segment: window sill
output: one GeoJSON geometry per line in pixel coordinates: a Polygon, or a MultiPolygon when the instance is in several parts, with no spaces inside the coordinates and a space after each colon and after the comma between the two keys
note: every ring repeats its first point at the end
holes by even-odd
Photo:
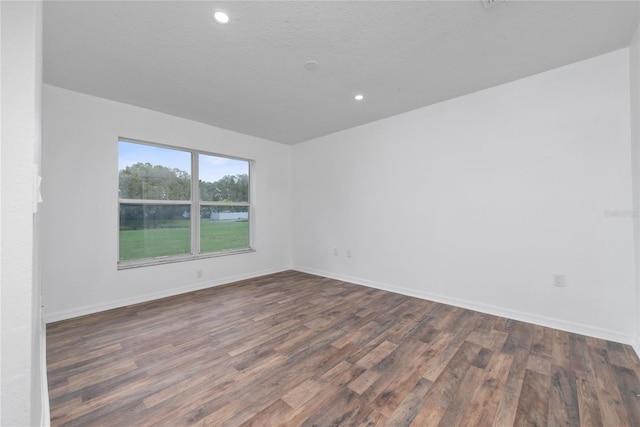
{"type": "Polygon", "coordinates": [[[217,252],[203,253],[196,255],[172,256],[147,259],[130,261],[119,261],[117,265],[117,270],[123,270],[142,267],[189,261],[233,255],[256,252],[256,250],[251,248],[245,248],[247,249],[230,250],[217,252]]]}

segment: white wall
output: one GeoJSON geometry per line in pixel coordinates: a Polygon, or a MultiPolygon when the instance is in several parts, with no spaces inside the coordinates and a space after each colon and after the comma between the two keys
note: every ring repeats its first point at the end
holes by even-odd
{"type": "Polygon", "coordinates": [[[634,341],[637,327],[631,208],[631,171],[629,159],[629,49],[622,50],[294,146],[293,153],[294,171],[294,264],[298,269],[569,330],[626,342],[634,341]],[[552,286],[554,273],[566,274],[566,288],[552,286]],[[616,212],[617,217],[606,217],[606,211],[616,212]]]}
{"type": "Polygon", "coordinates": [[[46,320],[51,321],[214,285],[285,269],[291,266],[290,242],[291,238],[291,147],[140,108],[45,85],[44,91],[43,192],[45,203],[42,213],[43,287],[46,320]],[[153,142],[205,150],[215,153],[252,159],[256,161],[254,172],[257,185],[255,207],[255,246],[257,252],[117,271],[118,216],[117,211],[117,142],[119,136],[153,142]],[[203,278],[197,278],[197,270],[203,270],[203,278]]]}
{"type": "Polygon", "coordinates": [[[41,142],[42,22],[40,2],[0,2],[1,26],[1,77],[0,81],[1,103],[0,187],[2,212],[0,226],[1,351],[0,426],[23,426],[47,424],[46,381],[40,368],[44,362],[42,349],[43,325],[39,308],[40,288],[36,253],[38,249],[36,236],[38,217],[33,215],[34,187],[34,163],[38,165],[41,142]]]}
{"type": "MultiPolygon", "coordinates": [[[[634,217],[634,239],[635,261],[635,278],[637,294],[638,308],[637,306],[638,320],[640,322],[640,27],[639,26],[629,48],[630,92],[630,98],[631,150],[632,180],[632,194],[634,217]]],[[[635,345],[637,353],[640,349],[640,323],[639,323],[635,345]]]]}

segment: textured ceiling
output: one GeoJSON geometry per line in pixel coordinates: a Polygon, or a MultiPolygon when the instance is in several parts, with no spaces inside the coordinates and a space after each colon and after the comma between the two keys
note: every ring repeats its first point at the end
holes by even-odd
{"type": "Polygon", "coordinates": [[[44,77],[45,83],[182,117],[287,144],[293,144],[496,85],[628,46],[639,21],[638,1],[509,1],[484,10],[481,0],[468,1],[342,1],[227,2],[143,1],[46,1],[44,8],[44,77]],[[228,25],[215,24],[211,17],[215,9],[225,9],[232,17],[228,25]],[[321,63],[316,71],[305,70],[304,62],[311,59],[321,63]],[[353,96],[360,91],[366,96],[363,102],[355,102],[353,96]]]}

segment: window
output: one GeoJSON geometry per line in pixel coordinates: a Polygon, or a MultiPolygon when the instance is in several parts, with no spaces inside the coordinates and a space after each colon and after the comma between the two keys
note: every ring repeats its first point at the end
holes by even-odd
{"type": "Polygon", "coordinates": [[[123,268],[250,251],[250,161],[219,156],[202,152],[119,139],[119,268],[123,268]]]}

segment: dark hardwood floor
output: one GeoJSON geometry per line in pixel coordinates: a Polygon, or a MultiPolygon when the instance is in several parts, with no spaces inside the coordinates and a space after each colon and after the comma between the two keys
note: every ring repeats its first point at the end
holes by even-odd
{"type": "Polygon", "coordinates": [[[640,360],[629,346],[484,314],[396,294],[296,272],[286,272],[47,325],[47,352],[51,418],[53,426],[177,426],[181,425],[252,426],[410,426],[640,426],[640,360]]]}

